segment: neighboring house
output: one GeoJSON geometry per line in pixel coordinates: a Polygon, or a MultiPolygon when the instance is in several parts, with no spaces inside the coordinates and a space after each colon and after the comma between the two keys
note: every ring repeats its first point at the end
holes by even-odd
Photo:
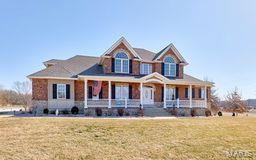
{"type": "Polygon", "coordinates": [[[94,57],[82,55],[78,55],[66,60],[57,60],[55,59],[44,62],[46,68],[38,72],[32,74],[28,76],[32,81],[32,87],[33,107],[39,109],[47,108],[52,109],[69,109],[76,106],[83,110],[84,108],[101,107],[109,108],[120,107],[135,108],[140,107],[144,108],[149,107],[161,107],[166,108],[170,107],[185,108],[183,107],[191,108],[195,107],[200,108],[205,108],[209,107],[209,101],[210,89],[214,83],[200,80],[184,73],[184,66],[189,65],[172,43],[157,53],[140,48],[134,48],[128,43],[126,39],[122,37],[115,43],[103,54],[99,57],[94,57]]]}

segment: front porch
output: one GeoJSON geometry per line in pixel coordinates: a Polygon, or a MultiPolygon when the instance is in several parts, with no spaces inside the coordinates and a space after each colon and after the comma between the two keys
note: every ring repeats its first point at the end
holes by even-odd
{"type": "Polygon", "coordinates": [[[170,108],[208,108],[208,97],[209,93],[207,85],[203,85],[190,83],[176,84],[178,83],[171,83],[172,81],[160,76],[162,75],[154,74],[156,75],[146,76],[141,78],[136,81],[126,80],[112,80],[92,78],[93,79],[84,79],[84,108],[94,108],[98,107],[105,108],[142,108],[147,107],[170,108]],[[94,89],[92,85],[96,81],[102,81],[101,90],[99,95],[91,95],[94,89]]]}

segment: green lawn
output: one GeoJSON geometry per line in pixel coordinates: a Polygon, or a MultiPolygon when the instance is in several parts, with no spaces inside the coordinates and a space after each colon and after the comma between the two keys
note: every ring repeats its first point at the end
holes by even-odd
{"type": "Polygon", "coordinates": [[[231,157],[256,158],[256,118],[248,117],[226,117],[204,118],[184,118],[164,120],[150,119],[97,119],[75,118],[8,118],[4,117],[0,119],[0,159],[57,159],[227,159],[231,157]]]}

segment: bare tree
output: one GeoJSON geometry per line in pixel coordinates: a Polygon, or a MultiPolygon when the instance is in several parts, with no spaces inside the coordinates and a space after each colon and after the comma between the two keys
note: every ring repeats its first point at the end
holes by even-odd
{"type": "Polygon", "coordinates": [[[210,98],[211,106],[211,110],[215,115],[220,109],[220,100],[216,92],[216,89],[211,89],[211,91],[210,95],[211,93],[210,98]]]}
{"type": "Polygon", "coordinates": [[[239,114],[237,113],[242,113],[246,112],[246,104],[245,104],[243,100],[242,102],[242,97],[240,93],[238,91],[237,86],[233,91],[229,92],[227,96],[226,97],[226,101],[227,105],[231,110],[234,113],[239,114]]]}
{"type": "Polygon", "coordinates": [[[17,81],[15,82],[14,83],[13,89],[17,92],[20,103],[24,108],[26,111],[27,109],[31,104],[31,87],[32,89],[30,81],[19,82],[17,81]]]}

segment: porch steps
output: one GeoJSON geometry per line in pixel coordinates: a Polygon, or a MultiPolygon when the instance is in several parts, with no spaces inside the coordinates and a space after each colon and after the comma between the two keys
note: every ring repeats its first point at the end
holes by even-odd
{"type": "Polygon", "coordinates": [[[167,111],[162,108],[152,107],[144,107],[144,116],[151,117],[167,117],[171,115],[167,112],[167,111]]]}

